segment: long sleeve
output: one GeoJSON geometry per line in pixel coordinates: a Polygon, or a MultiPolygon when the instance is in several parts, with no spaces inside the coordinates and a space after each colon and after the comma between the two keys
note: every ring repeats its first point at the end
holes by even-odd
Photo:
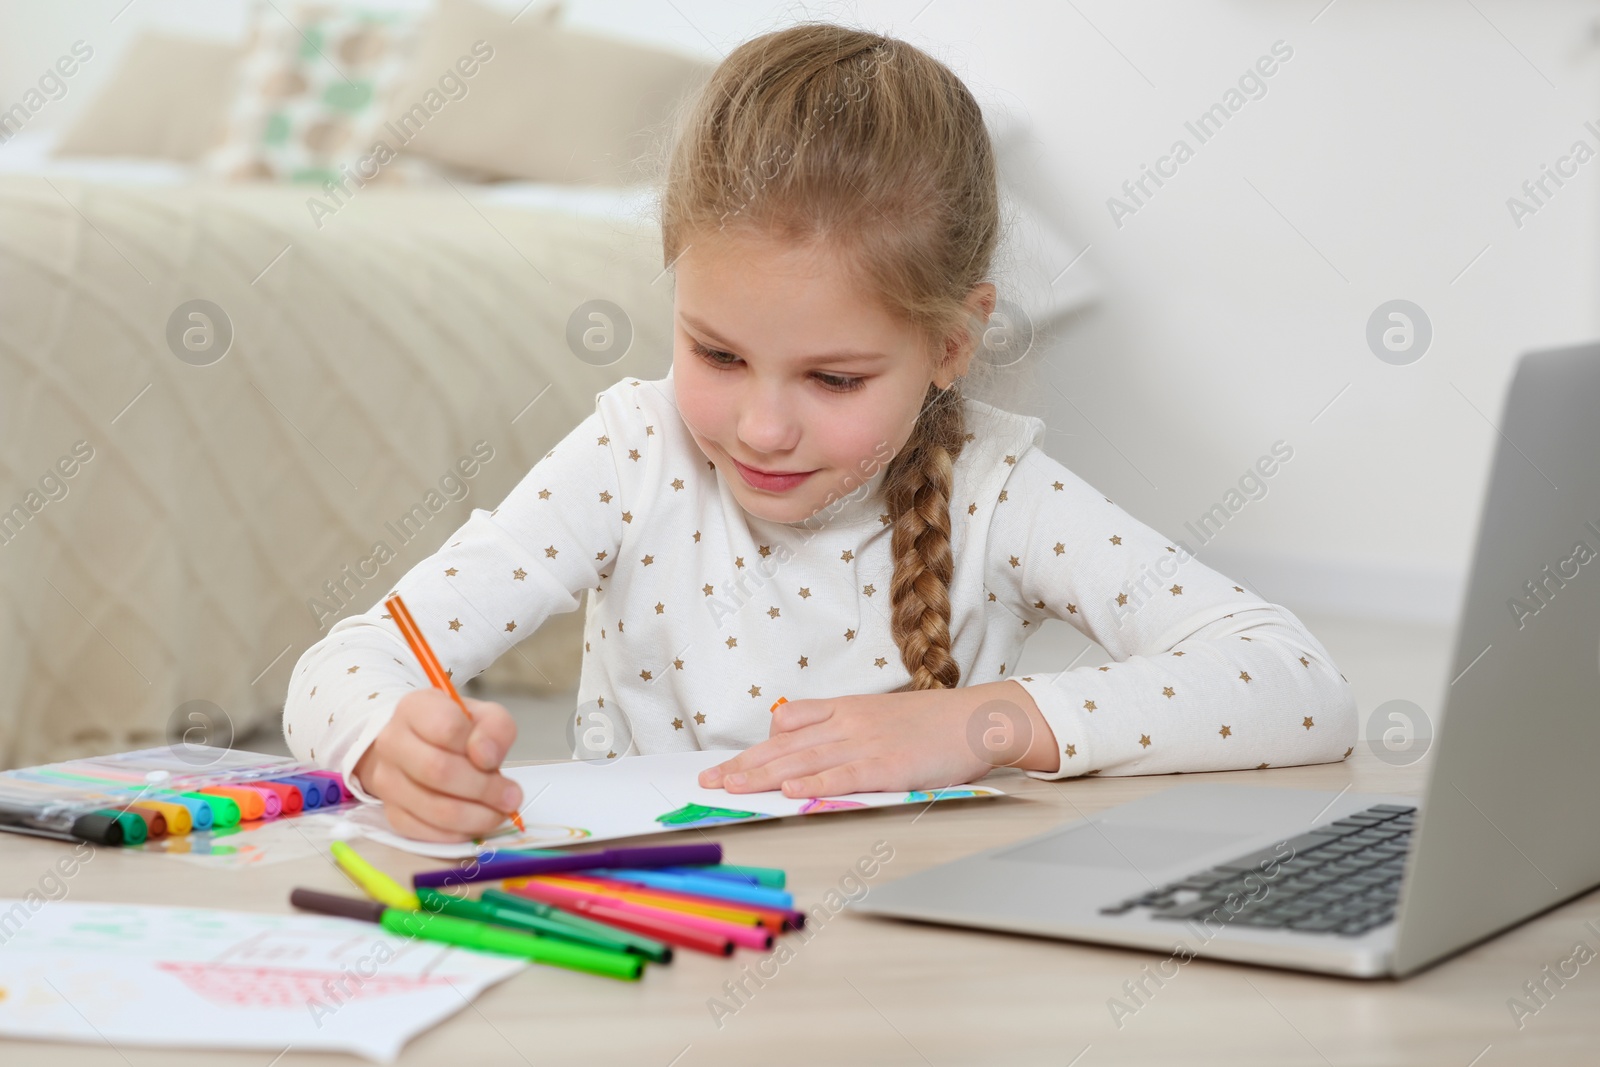
{"type": "Polygon", "coordinates": [[[1052,778],[1097,773],[1114,775],[1223,770],[1337,761],[1349,754],[1358,734],[1353,691],[1322,646],[1289,610],[1266,602],[1133,517],[1041,450],[1033,447],[1017,458],[991,525],[986,577],[990,590],[1035,627],[1046,617],[1062,619],[1106,649],[1114,663],[1019,677],[1055,734],[1061,763],[1058,773],[1030,772],[1033,777],[1052,778]]]}
{"type": "MultiPolygon", "coordinates": [[[[493,511],[478,509],[438,549],[394,583],[446,671],[459,683],[478,674],[553,615],[579,608],[581,594],[607,577],[614,564],[624,523],[632,521],[622,472],[650,445],[633,406],[614,388],[598,395],[596,409],[540,460],[493,511]]],[[[372,799],[355,778],[353,768],[407,691],[428,685],[423,672],[382,604],[386,592],[368,612],[340,620],[299,658],[291,677],[284,712],[284,735],[295,756],[341,772],[358,797],[372,799]]]]}

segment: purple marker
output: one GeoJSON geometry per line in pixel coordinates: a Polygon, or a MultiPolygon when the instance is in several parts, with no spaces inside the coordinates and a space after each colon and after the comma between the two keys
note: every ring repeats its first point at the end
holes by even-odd
{"type": "Polygon", "coordinates": [[[654,868],[666,866],[721,864],[722,850],[719,843],[689,845],[619,848],[590,852],[574,852],[551,856],[518,856],[474,861],[461,867],[419,873],[413,876],[413,887],[438,888],[479,881],[531,876],[569,871],[602,868],[654,868]]]}

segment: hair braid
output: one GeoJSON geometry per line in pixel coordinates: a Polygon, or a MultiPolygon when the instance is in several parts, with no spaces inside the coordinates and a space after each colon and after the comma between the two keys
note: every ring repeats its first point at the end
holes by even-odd
{"type": "Polygon", "coordinates": [[[901,454],[892,462],[883,482],[892,524],[891,552],[894,563],[891,585],[892,632],[905,666],[912,676],[909,690],[958,687],[961,670],[951,654],[949,585],[953,572],[950,508],[954,464],[965,442],[965,419],[959,385],[954,383],[944,391],[931,384],[921,413],[901,454]]]}

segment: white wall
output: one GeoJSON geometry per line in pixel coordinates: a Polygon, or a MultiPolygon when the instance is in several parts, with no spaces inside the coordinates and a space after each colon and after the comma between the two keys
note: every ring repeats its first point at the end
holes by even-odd
{"type": "MultiPolygon", "coordinates": [[[[1600,149],[1600,104],[1596,0],[1356,2],[1239,0],[1015,2],[977,6],[953,0],[798,5],[702,0],[568,0],[569,20],[717,56],[752,34],[807,16],[856,23],[912,40],[953,65],[983,99],[1003,99],[1033,118],[1049,208],[1089,250],[1077,266],[1102,281],[1102,302],[1035,354],[1040,383],[1032,409],[1050,424],[1049,451],[1142,520],[1197,547],[1183,523],[1211,507],[1279,439],[1295,454],[1199,556],[1296,610],[1335,610],[1447,621],[1461,592],[1504,391],[1516,352],[1597,337],[1597,161],[1591,162],[1518,228],[1505,203],[1580,138],[1600,149]],[[1400,368],[1377,360],[1363,339],[1369,313],[1394,297],[1417,302],[1433,322],[1433,345],[1421,361],[1400,368]],[[1202,144],[1184,128],[1280,39],[1294,52],[1212,140],[1202,144]],[[1182,136],[1197,151],[1120,227],[1105,205],[1182,136]]],[[[37,117],[46,126],[69,119],[137,28],[159,24],[230,36],[243,26],[243,3],[99,0],[69,6],[36,0],[0,12],[0,102],[9,103],[78,37],[99,50],[65,99],[37,117]]]]}

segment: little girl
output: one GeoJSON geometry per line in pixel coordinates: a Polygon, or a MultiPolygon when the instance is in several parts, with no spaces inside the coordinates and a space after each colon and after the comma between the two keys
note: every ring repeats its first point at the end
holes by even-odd
{"type": "MultiPolygon", "coordinates": [[[[478,674],[553,614],[588,604],[579,700],[626,724],[634,753],[743,748],[700,781],[736,793],[780,788],[790,797],[931,788],[972,781],[1002,763],[1044,778],[1218,770],[1341,760],[1356,738],[1354,695],[1323,647],[1290,612],[1259,598],[1133,518],[1042,450],[1043,423],[961,396],[961,380],[986,368],[973,352],[997,297],[988,275],[1000,225],[994,161],[979,106],[950,69],[904,42],[833,25],[803,24],[751,40],[727,56],[688,113],[671,152],[662,202],[663,258],[676,274],[673,366],[661,381],[624,380],[597,395],[596,410],[539,461],[493,512],[480,510],[395,585],[457,684],[478,674]],[[1025,640],[1049,617],[1064,620],[1107,649],[1111,664],[1012,677],[1025,640]]],[[[400,832],[440,841],[484,834],[522,804],[518,787],[498,771],[516,730],[502,706],[472,700],[473,721],[427,681],[381,604],[340,621],[298,660],[285,707],[286,738],[295,754],[342,772],[358,797],[381,798],[400,832]]]]}

